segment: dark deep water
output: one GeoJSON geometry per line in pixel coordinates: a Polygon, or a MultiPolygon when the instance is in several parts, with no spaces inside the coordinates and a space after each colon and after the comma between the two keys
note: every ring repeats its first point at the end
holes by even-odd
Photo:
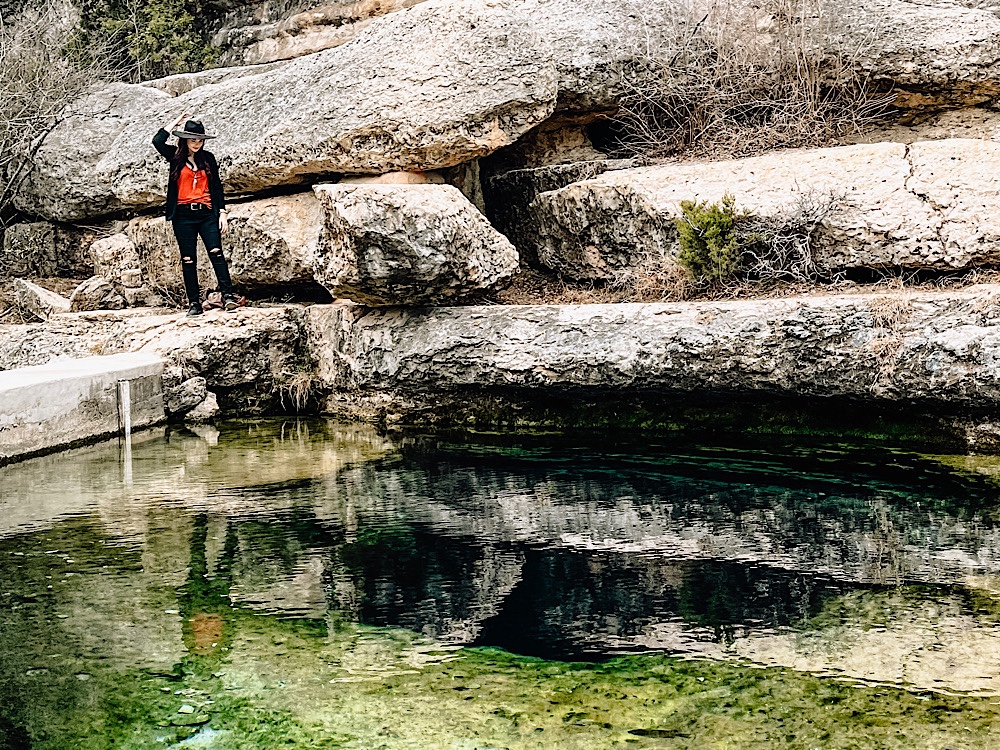
{"type": "Polygon", "coordinates": [[[495,748],[500,747],[986,747],[1000,724],[1000,485],[1000,461],[913,453],[859,440],[845,442],[789,437],[720,440],[713,444],[630,434],[382,437],[369,427],[312,420],[277,420],[151,431],[136,437],[127,458],[117,440],[0,468],[0,748],[215,747],[495,748]]]}

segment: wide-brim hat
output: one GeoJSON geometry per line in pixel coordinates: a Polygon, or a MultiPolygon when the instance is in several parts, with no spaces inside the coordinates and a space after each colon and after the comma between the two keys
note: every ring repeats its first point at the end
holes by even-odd
{"type": "Polygon", "coordinates": [[[216,138],[217,134],[209,134],[205,132],[204,126],[200,121],[188,120],[185,124],[183,130],[173,130],[171,134],[179,138],[194,139],[200,139],[204,140],[216,138]]]}

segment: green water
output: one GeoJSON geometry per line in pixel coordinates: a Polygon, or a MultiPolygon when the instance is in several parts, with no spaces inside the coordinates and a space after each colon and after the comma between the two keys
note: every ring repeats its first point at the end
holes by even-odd
{"type": "Polygon", "coordinates": [[[115,441],[0,468],[0,748],[611,748],[993,748],[1000,724],[1000,508],[991,461],[896,451],[862,442],[805,444],[792,438],[698,445],[617,434],[384,438],[369,428],[314,420],[236,423],[190,430],[157,430],[137,436],[128,453],[115,441]]]}

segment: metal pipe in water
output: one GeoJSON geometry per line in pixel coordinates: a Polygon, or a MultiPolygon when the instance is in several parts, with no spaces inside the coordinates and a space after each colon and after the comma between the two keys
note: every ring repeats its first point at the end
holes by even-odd
{"type": "Polygon", "coordinates": [[[132,430],[131,421],[131,403],[130,380],[119,380],[117,386],[119,421],[119,427],[124,439],[122,461],[124,469],[124,481],[126,486],[132,486],[132,453],[131,434],[132,430]]]}

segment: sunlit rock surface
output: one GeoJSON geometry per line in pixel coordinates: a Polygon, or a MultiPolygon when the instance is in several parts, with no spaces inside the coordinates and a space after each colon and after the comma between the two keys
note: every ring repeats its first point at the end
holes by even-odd
{"type": "Polygon", "coordinates": [[[896,106],[913,108],[941,106],[973,106],[994,98],[1000,91],[1000,20],[991,8],[977,3],[914,3],[903,0],[878,0],[874,2],[852,0],[834,4],[829,13],[818,14],[806,21],[821,31],[828,56],[841,55],[839,65],[847,65],[847,71],[894,85],[896,106]]]}
{"type": "Polygon", "coordinates": [[[519,258],[515,249],[457,189],[449,185],[320,185],[314,189],[326,215],[313,263],[315,278],[336,297],[374,305],[439,304],[493,287],[516,272],[519,258]]]}
{"type": "Polygon", "coordinates": [[[736,210],[793,223],[813,215],[821,219],[812,239],[814,261],[821,272],[836,272],[848,269],[897,267],[931,270],[954,270],[1000,262],[1000,228],[986,219],[1000,209],[1000,194],[990,177],[1000,166],[1000,143],[972,138],[909,144],[888,143],[777,152],[739,160],[691,164],[683,163],[616,171],[540,194],[531,206],[539,261],[560,274],[577,279],[607,279],[647,261],[669,264],[678,251],[674,219],[681,217],[681,201],[720,203],[725,195],[734,196],[736,210]]]}
{"type": "Polygon", "coordinates": [[[800,396],[842,396],[883,401],[985,406],[1000,400],[1000,378],[993,363],[1000,348],[1000,287],[984,285],[953,292],[908,292],[729,301],[649,304],[477,307],[394,310],[377,310],[348,306],[314,306],[307,311],[310,351],[315,353],[320,380],[345,392],[384,394],[403,398],[471,388],[510,388],[549,393],[630,389],[657,392],[773,393],[800,396]]]}

